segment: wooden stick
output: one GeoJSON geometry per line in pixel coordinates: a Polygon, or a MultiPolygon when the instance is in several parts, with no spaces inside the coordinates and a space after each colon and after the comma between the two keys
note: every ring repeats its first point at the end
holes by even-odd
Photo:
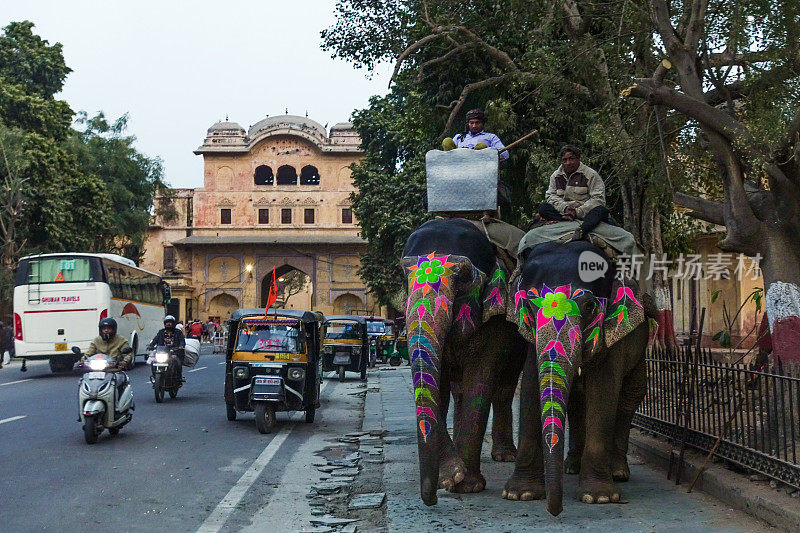
{"type": "Polygon", "coordinates": [[[533,135],[539,131],[535,129],[530,132],[522,137],[518,139],[502,149],[497,153],[502,153],[521,143],[521,142],[525,140],[533,135]]]}

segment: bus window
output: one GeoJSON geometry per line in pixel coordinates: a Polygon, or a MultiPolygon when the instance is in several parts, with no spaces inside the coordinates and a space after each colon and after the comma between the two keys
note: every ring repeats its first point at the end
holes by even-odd
{"type": "Polygon", "coordinates": [[[76,282],[95,281],[95,277],[91,266],[92,258],[76,257],[65,258],[51,257],[37,259],[33,259],[29,261],[28,277],[27,283],[34,284],[60,282],[76,282]]]}

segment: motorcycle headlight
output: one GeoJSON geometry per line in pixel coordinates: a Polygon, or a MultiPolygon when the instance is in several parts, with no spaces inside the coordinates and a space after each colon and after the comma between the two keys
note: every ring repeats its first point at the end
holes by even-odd
{"type": "Polygon", "coordinates": [[[96,371],[101,371],[105,370],[107,366],[107,362],[105,360],[101,359],[94,359],[89,362],[89,366],[91,370],[96,371]]]}
{"type": "Polygon", "coordinates": [[[247,379],[249,374],[249,371],[247,367],[243,366],[239,366],[234,368],[234,377],[237,379],[247,379]]]}
{"type": "Polygon", "coordinates": [[[353,346],[352,350],[352,354],[357,356],[361,355],[362,350],[361,346],[353,346]]]}
{"type": "Polygon", "coordinates": [[[164,351],[165,352],[156,352],[155,357],[156,362],[159,363],[167,363],[169,359],[169,353],[164,351]]]}
{"type": "Polygon", "coordinates": [[[293,367],[288,370],[288,379],[292,380],[297,381],[304,379],[305,375],[305,370],[300,367],[293,367]]]}
{"type": "Polygon", "coordinates": [[[325,345],[324,348],[324,353],[330,354],[333,353],[333,346],[331,345],[325,345]]]}

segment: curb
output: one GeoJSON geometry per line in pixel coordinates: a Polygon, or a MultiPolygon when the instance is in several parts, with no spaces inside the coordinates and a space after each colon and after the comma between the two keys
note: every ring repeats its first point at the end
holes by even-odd
{"type": "MultiPolygon", "coordinates": [[[[710,462],[694,488],[710,495],[731,507],[742,511],[774,527],[789,531],[800,531],[800,502],[785,493],[768,487],[754,485],[744,475],[731,472],[718,464],[710,462]]],[[[629,443],[632,452],[642,457],[651,465],[667,471],[669,464],[669,455],[671,447],[668,443],[649,436],[635,428],[631,431],[629,443]]],[[[687,448],[684,458],[683,484],[687,486],[695,476],[706,455],[687,448]]]]}

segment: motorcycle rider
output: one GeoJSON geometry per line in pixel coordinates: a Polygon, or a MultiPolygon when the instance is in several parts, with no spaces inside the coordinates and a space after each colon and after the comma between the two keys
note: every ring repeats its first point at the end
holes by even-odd
{"type": "Polygon", "coordinates": [[[157,346],[164,346],[171,351],[174,351],[180,362],[178,366],[177,375],[178,379],[182,379],[182,369],[184,357],[185,339],[182,332],[176,328],[176,320],[174,316],[170,315],[166,315],[163,320],[164,327],[156,335],[147,347],[148,351],[157,346]]]}
{"type": "MultiPolygon", "coordinates": [[[[108,317],[100,320],[98,327],[99,331],[99,336],[94,339],[85,353],[82,358],[83,361],[96,354],[101,353],[111,357],[116,361],[117,369],[121,370],[125,370],[131,367],[131,353],[123,354],[122,350],[128,347],[128,341],[117,333],[117,322],[112,318],[108,317]]],[[[128,377],[123,371],[117,374],[117,390],[121,393],[127,383],[128,377]]]]}

